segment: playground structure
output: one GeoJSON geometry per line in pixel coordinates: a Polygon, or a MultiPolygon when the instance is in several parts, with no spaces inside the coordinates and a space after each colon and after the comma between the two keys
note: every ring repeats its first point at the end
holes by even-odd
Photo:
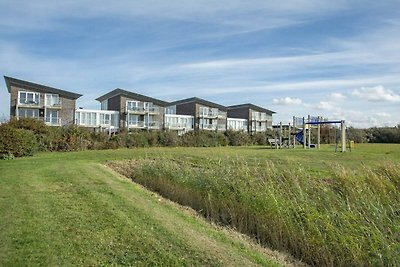
{"type": "Polygon", "coordinates": [[[341,152],[346,152],[346,142],[347,138],[346,133],[346,125],[344,120],[331,120],[325,119],[321,116],[313,117],[308,115],[307,119],[304,117],[301,118],[297,117],[293,117],[293,122],[286,125],[283,125],[281,121],[278,125],[274,125],[273,128],[275,131],[275,138],[269,138],[268,141],[270,145],[276,148],[296,148],[296,142],[301,145],[305,149],[317,148],[318,149],[320,148],[321,138],[321,125],[332,124],[339,125],[340,134],[339,136],[336,129],[335,136],[335,151],[338,152],[339,138],[340,140],[340,144],[341,152]],[[317,129],[317,140],[316,144],[311,144],[311,132],[313,128],[317,129]]]}

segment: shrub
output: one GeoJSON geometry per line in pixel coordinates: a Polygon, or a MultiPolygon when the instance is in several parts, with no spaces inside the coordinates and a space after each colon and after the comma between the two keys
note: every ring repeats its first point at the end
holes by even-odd
{"type": "Polygon", "coordinates": [[[16,157],[29,156],[33,155],[33,154],[37,149],[38,145],[35,136],[32,131],[24,129],[15,128],[7,124],[3,124],[5,125],[0,125],[0,155],[7,155],[1,157],[5,157],[11,154],[16,157]]]}
{"type": "Polygon", "coordinates": [[[148,147],[149,145],[147,136],[147,132],[141,131],[135,131],[126,134],[126,147],[130,148],[135,147],[148,147]]]}
{"type": "Polygon", "coordinates": [[[177,133],[173,131],[167,131],[165,132],[160,132],[159,137],[159,144],[162,146],[167,146],[174,147],[179,145],[179,141],[177,133]]]}
{"type": "Polygon", "coordinates": [[[225,133],[228,141],[228,145],[235,146],[239,146],[248,145],[251,143],[251,139],[249,135],[245,132],[241,132],[229,130],[225,133]]]}
{"type": "Polygon", "coordinates": [[[251,136],[252,140],[252,143],[258,145],[267,145],[268,141],[267,143],[267,134],[265,133],[263,133],[259,132],[261,133],[256,133],[251,136]]]}
{"type": "Polygon", "coordinates": [[[88,149],[92,143],[90,136],[90,134],[88,130],[81,128],[78,127],[74,125],[70,125],[62,128],[61,133],[60,139],[58,140],[57,141],[57,150],[60,151],[75,151],[88,149]]]}

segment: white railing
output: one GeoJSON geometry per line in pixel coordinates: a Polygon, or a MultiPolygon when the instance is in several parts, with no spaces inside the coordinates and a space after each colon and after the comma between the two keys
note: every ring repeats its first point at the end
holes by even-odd
{"type": "Polygon", "coordinates": [[[61,99],[57,99],[59,100],[44,101],[46,102],[45,105],[47,107],[61,107],[61,99]]]}
{"type": "Polygon", "coordinates": [[[145,106],[142,102],[141,104],[134,106],[129,106],[127,103],[126,107],[126,111],[128,112],[137,113],[160,113],[160,108],[156,106],[145,106]]]}
{"type": "Polygon", "coordinates": [[[23,99],[18,98],[17,102],[19,106],[40,106],[40,102],[39,98],[38,100],[29,100],[25,99],[24,101],[20,101],[23,99]]]}
{"type": "Polygon", "coordinates": [[[46,117],[45,119],[45,123],[48,125],[53,126],[60,126],[61,124],[61,118],[46,117]]]}
{"type": "Polygon", "coordinates": [[[193,129],[193,124],[181,123],[172,123],[166,122],[165,124],[165,128],[170,129],[186,129],[188,130],[193,129]]]}
{"type": "Polygon", "coordinates": [[[209,130],[216,130],[217,128],[217,124],[204,124],[200,125],[201,130],[202,129],[209,130]]]}

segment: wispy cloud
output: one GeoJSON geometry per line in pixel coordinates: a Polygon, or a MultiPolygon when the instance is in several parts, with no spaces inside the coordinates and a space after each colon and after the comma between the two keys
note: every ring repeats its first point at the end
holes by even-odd
{"type": "Polygon", "coordinates": [[[273,99],[273,103],[277,105],[299,105],[303,103],[301,99],[297,98],[285,97],[283,98],[277,99],[273,99]]]}

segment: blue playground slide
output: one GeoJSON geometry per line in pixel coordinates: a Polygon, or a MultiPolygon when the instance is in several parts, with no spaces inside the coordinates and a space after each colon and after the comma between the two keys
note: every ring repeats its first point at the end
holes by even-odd
{"type": "Polygon", "coordinates": [[[298,132],[297,132],[295,136],[297,141],[301,144],[303,145],[304,141],[303,143],[303,130],[302,130],[298,132]]]}

